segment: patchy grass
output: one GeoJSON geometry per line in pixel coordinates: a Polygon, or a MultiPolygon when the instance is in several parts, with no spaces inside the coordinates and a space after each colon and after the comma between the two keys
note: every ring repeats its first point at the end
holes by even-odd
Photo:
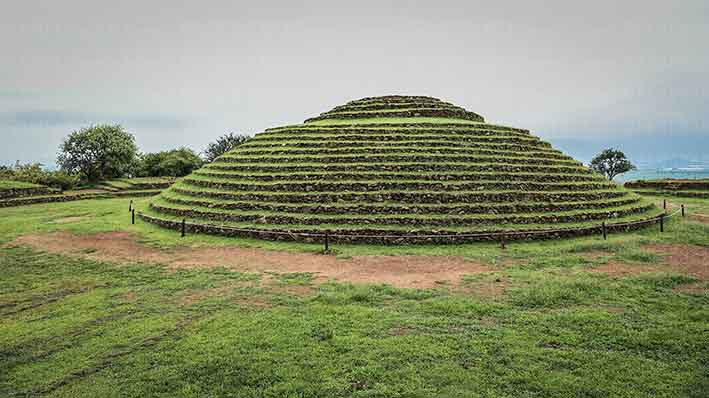
{"type": "MultiPolygon", "coordinates": [[[[217,246],[234,245],[296,251],[317,252],[322,250],[322,244],[274,242],[245,238],[230,238],[200,234],[189,234],[181,239],[179,232],[160,228],[137,220],[135,225],[130,224],[129,202],[139,209],[146,209],[149,198],[117,198],[44,204],[0,209],[0,243],[10,241],[21,234],[63,231],[84,234],[122,230],[136,234],[142,242],[153,246],[167,248],[179,246],[217,246]],[[75,216],[83,217],[81,221],[65,224],[51,223],[55,220],[75,216]]],[[[506,251],[500,251],[498,243],[477,243],[453,245],[361,245],[343,244],[331,245],[331,249],[340,257],[371,254],[394,255],[458,255],[494,264],[508,259],[529,261],[542,266],[563,254],[572,253],[580,254],[598,249],[623,252],[630,256],[644,244],[655,243],[686,243],[709,247],[709,225],[692,221],[691,214],[709,208],[709,200],[695,200],[688,202],[688,221],[677,217],[667,220],[665,227],[668,233],[660,234],[658,227],[652,227],[630,234],[609,234],[607,242],[596,236],[557,241],[511,242],[506,251]]]]}
{"type": "Polygon", "coordinates": [[[705,282],[663,266],[662,258],[643,249],[646,245],[678,243],[709,247],[709,226],[689,219],[670,219],[663,235],[653,228],[633,233],[557,241],[511,242],[505,250],[492,243],[445,246],[332,246],[340,257],[389,254],[461,255],[489,265],[490,272],[465,276],[460,286],[442,285],[432,289],[402,289],[374,284],[315,283],[308,272],[263,274],[233,272],[222,268],[171,270],[161,265],[114,264],[46,253],[6,244],[22,234],[61,231],[83,234],[121,230],[135,233],[144,243],[163,248],[229,244],[297,251],[319,251],[322,246],[191,235],[180,239],[179,234],[141,223],[130,225],[127,199],[107,199],[0,209],[0,396],[105,397],[299,396],[304,397],[445,397],[614,396],[703,397],[709,387],[709,336],[709,297],[705,282]],[[633,267],[653,268],[651,272],[610,275],[589,271],[612,260],[633,267]],[[51,221],[79,215],[83,218],[69,224],[51,221]]]}
{"type": "Polygon", "coordinates": [[[7,189],[22,189],[35,188],[39,188],[44,187],[41,185],[19,181],[9,180],[0,180],[0,190],[7,189]]]}
{"type": "Polygon", "coordinates": [[[376,117],[378,118],[360,119],[351,119],[335,120],[331,119],[327,120],[321,120],[309,122],[302,125],[285,126],[285,127],[318,126],[341,125],[363,124],[410,123],[430,123],[447,124],[453,122],[457,124],[486,125],[485,123],[461,119],[456,119],[436,117],[420,117],[392,118],[376,117]]]}

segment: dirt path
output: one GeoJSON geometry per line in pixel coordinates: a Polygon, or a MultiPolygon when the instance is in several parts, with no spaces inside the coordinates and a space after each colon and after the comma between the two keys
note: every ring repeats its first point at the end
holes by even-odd
{"type": "Polygon", "coordinates": [[[644,273],[659,272],[663,271],[660,267],[654,266],[633,264],[633,265],[611,260],[606,263],[596,267],[589,269],[590,272],[606,274],[615,277],[620,277],[631,276],[644,273]]]}
{"type": "MultiPolygon", "coordinates": [[[[315,282],[323,282],[329,279],[335,279],[342,282],[388,284],[398,287],[429,288],[445,283],[455,286],[460,284],[462,275],[491,272],[496,270],[458,256],[374,256],[357,256],[347,259],[338,259],[333,256],[308,253],[298,253],[251,248],[229,247],[181,248],[169,250],[157,249],[140,244],[128,232],[115,232],[85,235],[75,235],[65,232],[26,235],[16,239],[12,244],[25,245],[48,252],[75,255],[97,260],[119,263],[150,263],[165,264],[170,270],[222,267],[241,272],[276,273],[313,273],[315,282]]],[[[709,248],[690,245],[665,244],[645,246],[646,249],[663,257],[661,264],[645,265],[633,265],[612,261],[591,270],[618,276],[624,276],[646,272],[674,271],[691,275],[703,281],[709,280],[709,248]]]]}
{"type": "Polygon", "coordinates": [[[121,263],[156,263],[163,264],[174,270],[185,269],[222,267],[243,272],[260,272],[289,273],[304,272],[313,273],[317,283],[332,279],[344,282],[388,284],[398,287],[431,288],[442,282],[457,285],[463,275],[495,271],[483,265],[454,256],[356,256],[349,259],[338,259],[333,256],[305,253],[297,253],[250,248],[230,247],[198,248],[181,248],[170,250],[161,250],[139,244],[128,232],[115,232],[87,235],[75,235],[65,232],[47,234],[24,235],[12,243],[28,246],[53,253],[76,255],[98,260],[121,263]]]}
{"type": "MultiPolygon", "coordinates": [[[[606,263],[589,270],[592,272],[596,272],[608,274],[614,276],[627,276],[650,272],[676,272],[690,275],[700,280],[704,281],[709,279],[709,248],[698,246],[682,244],[656,244],[645,246],[644,249],[650,252],[657,254],[662,258],[660,264],[629,264],[617,261],[612,259],[606,263]]],[[[606,253],[607,255],[612,256],[612,253],[606,253]]]]}
{"type": "Polygon", "coordinates": [[[647,246],[644,248],[663,257],[663,262],[673,269],[679,272],[691,275],[699,279],[704,280],[709,279],[709,248],[700,246],[679,244],[658,244],[647,246]]]}

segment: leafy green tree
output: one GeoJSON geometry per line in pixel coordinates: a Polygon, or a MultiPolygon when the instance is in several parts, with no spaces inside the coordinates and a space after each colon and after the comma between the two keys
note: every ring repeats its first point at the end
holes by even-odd
{"type": "Polygon", "coordinates": [[[218,157],[225,153],[242,144],[252,137],[248,137],[250,136],[231,133],[229,133],[219,137],[218,137],[216,141],[209,144],[203,153],[206,162],[212,162],[218,157]]]}
{"type": "Polygon", "coordinates": [[[625,154],[621,151],[610,148],[612,149],[606,149],[594,158],[592,160],[590,164],[591,169],[606,176],[609,180],[613,180],[615,176],[637,168],[627,159],[625,154]]]}
{"type": "Polygon", "coordinates": [[[80,174],[83,179],[88,182],[96,182],[101,180],[122,177],[128,172],[134,163],[138,152],[134,137],[119,125],[97,125],[72,132],[61,144],[57,162],[64,171],[71,173],[75,172],[80,174]]]}
{"type": "Polygon", "coordinates": [[[185,176],[202,165],[202,160],[195,152],[190,149],[182,147],[174,150],[143,154],[139,159],[136,172],[136,176],[147,177],[167,176],[178,177],[185,176]]]}

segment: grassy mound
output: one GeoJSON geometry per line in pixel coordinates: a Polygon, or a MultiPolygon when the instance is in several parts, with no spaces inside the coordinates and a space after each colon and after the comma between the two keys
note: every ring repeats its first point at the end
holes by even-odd
{"type": "Polygon", "coordinates": [[[485,123],[482,116],[434,98],[427,97],[387,96],[352,101],[300,124],[269,129],[178,182],[152,201],[143,214],[147,221],[174,228],[184,218],[192,230],[222,234],[254,236],[271,239],[303,239],[328,233],[340,240],[370,242],[377,237],[403,242],[427,241],[421,237],[431,236],[530,231],[549,231],[548,236],[574,235],[557,231],[598,227],[601,223],[628,222],[652,218],[661,213],[651,203],[593,173],[579,162],[555,149],[526,130],[485,123]]]}
{"type": "Polygon", "coordinates": [[[146,177],[142,178],[120,179],[105,181],[94,187],[61,192],[39,185],[13,181],[0,181],[0,208],[20,206],[42,203],[50,203],[63,202],[87,199],[98,199],[120,197],[132,197],[151,196],[159,194],[161,190],[166,188],[176,181],[172,177],[146,177]]]}
{"type": "Polygon", "coordinates": [[[666,195],[682,197],[709,198],[709,179],[673,179],[644,180],[633,181],[625,183],[625,187],[639,194],[648,195],[666,195]]]}
{"type": "Polygon", "coordinates": [[[112,192],[123,191],[132,191],[159,190],[167,188],[175,182],[175,178],[169,177],[138,177],[134,178],[126,178],[104,181],[97,187],[112,192]]]}

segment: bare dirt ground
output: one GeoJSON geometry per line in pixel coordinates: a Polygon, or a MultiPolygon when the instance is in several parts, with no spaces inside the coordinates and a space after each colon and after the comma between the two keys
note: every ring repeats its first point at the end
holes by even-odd
{"type": "Polygon", "coordinates": [[[662,256],[664,264],[676,271],[691,275],[701,280],[705,280],[709,279],[709,248],[692,245],[668,244],[647,245],[645,249],[662,256]]]}
{"type": "Polygon", "coordinates": [[[495,271],[493,269],[457,256],[357,256],[347,259],[338,259],[334,256],[306,253],[297,253],[237,247],[193,248],[181,248],[170,250],[161,250],[139,244],[128,232],[115,232],[85,235],[75,235],[65,232],[29,235],[17,238],[13,243],[19,245],[27,245],[47,252],[75,255],[97,260],[120,263],[151,263],[164,264],[171,270],[220,267],[242,272],[275,273],[313,273],[315,282],[323,282],[329,279],[335,279],[342,282],[388,284],[398,287],[419,288],[433,288],[442,283],[458,285],[463,275],[495,271]]]}
{"type": "Polygon", "coordinates": [[[466,294],[490,298],[499,298],[505,295],[507,290],[511,284],[509,278],[502,276],[496,277],[488,277],[478,281],[463,283],[458,290],[466,294]]]}
{"type": "Polygon", "coordinates": [[[709,215],[703,214],[691,214],[690,217],[691,220],[706,224],[709,224],[709,215]]]}
{"type": "MultiPolygon", "coordinates": [[[[612,259],[604,264],[590,269],[591,272],[598,272],[617,277],[621,277],[652,272],[665,272],[669,271],[687,274],[699,279],[699,282],[677,286],[674,290],[679,293],[685,293],[700,294],[706,291],[706,282],[709,278],[709,248],[691,245],[669,244],[645,245],[645,249],[662,257],[661,263],[652,265],[644,264],[627,264],[612,259]]],[[[612,252],[606,254],[612,256],[612,252]]]]}
{"type": "Polygon", "coordinates": [[[607,274],[613,276],[618,276],[620,277],[652,272],[660,272],[663,270],[658,267],[646,265],[628,264],[612,260],[604,264],[590,269],[589,270],[590,272],[607,274]]]}
{"type": "MultiPolygon", "coordinates": [[[[17,238],[12,244],[29,246],[49,252],[80,256],[97,260],[119,263],[148,263],[163,264],[171,270],[222,267],[236,271],[261,273],[263,281],[276,289],[310,289],[306,287],[283,287],[274,282],[271,274],[298,273],[313,273],[315,284],[334,279],[342,282],[388,284],[398,287],[417,288],[431,288],[446,284],[458,287],[464,274],[494,273],[495,269],[457,256],[356,256],[346,259],[339,259],[333,256],[238,247],[184,248],[162,250],[140,244],[128,232],[115,232],[85,235],[76,235],[66,232],[28,235],[17,238]]],[[[702,281],[709,280],[709,248],[690,245],[664,244],[646,246],[645,249],[662,256],[661,264],[628,264],[611,259],[606,263],[589,270],[620,277],[649,272],[673,271],[691,275],[702,281]]],[[[484,280],[464,287],[462,291],[490,296],[499,296],[504,294],[508,284],[506,280],[494,281],[484,280]]],[[[592,258],[612,256],[611,252],[590,253],[592,258]]],[[[307,292],[294,291],[294,295],[307,292]]]]}

